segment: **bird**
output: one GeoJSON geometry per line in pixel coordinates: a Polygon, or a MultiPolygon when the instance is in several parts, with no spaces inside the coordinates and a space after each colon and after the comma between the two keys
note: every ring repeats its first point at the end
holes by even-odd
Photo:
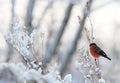
{"type": "Polygon", "coordinates": [[[112,59],[110,58],[109,58],[105,52],[99,47],[95,44],[97,43],[91,43],[90,46],[90,51],[91,55],[95,58],[95,60],[99,58],[101,56],[106,58],[110,60],[112,59]]]}

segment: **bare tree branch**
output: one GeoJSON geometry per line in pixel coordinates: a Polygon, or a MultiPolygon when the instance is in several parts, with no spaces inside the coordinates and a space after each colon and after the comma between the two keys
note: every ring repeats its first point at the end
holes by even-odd
{"type": "Polygon", "coordinates": [[[65,29],[70,18],[72,9],[73,8],[73,4],[71,3],[70,3],[67,8],[65,12],[65,15],[62,23],[61,24],[60,29],[58,33],[55,38],[55,39],[52,43],[50,47],[49,46],[48,51],[46,55],[47,56],[45,60],[48,62],[50,62],[56,51],[56,49],[59,44],[65,29]]]}
{"type": "Polygon", "coordinates": [[[15,15],[15,0],[11,0],[12,7],[11,11],[12,15],[11,18],[11,20],[12,22],[15,15]]]}
{"type": "MultiPolygon", "coordinates": [[[[64,58],[60,67],[61,76],[63,76],[65,71],[66,71],[67,67],[68,63],[69,64],[73,54],[75,51],[77,44],[78,40],[81,38],[81,34],[85,24],[86,19],[89,13],[89,11],[87,14],[85,10],[83,10],[83,19],[80,23],[80,25],[79,29],[78,29],[73,41],[72,42],[65,53],[65,54],[62,55],[65,56],[65,60],[64,58]]],[[[92,0],[89,1],[89,5],[88,9],[90,10],[91,5],[92,1],[92,0]]]]}
{"type": "Polygon", "coordinates": [[[44,19],[45,15],[49,8],[53,5],[53,1],[50,1],[48,5],[46,7],[42,13],[42,15],[37,24],[35,27],[35,28],[39,28],[40,26],[41,21],[44,19]]]}
{"type": "Polygon", "coordinates": [[[32,26],[32,21],[33,17],[32,14],[35,2],[35,0],[29,0],[28,7],[27,6],[27,11],[26,15],[25,24],[27,28],[27,30],[30,34],[31,33],[33,29],[32,26]]]}

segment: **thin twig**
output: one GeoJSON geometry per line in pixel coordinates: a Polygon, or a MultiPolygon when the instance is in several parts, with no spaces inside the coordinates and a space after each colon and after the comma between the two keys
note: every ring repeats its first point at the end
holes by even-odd
{"type": "Polygon", "coordinates": [[[92,44],[94,39],[93,32],[94,32],[93,29],[93,25],[89,14],[88,17],[91,27],[91,42],[92,44]]]}

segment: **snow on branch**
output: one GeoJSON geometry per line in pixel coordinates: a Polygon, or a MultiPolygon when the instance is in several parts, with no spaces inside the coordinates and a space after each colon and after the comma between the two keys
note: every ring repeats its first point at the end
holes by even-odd
{"type": "Polygon", "coordinates": [[[13,22],[12,27],[8,33],[8,34],[5,35],[5,38],[7,42],[13,46],[13,48],[15,48],[20,54],[23,59],[26,63],[29,68],[31,68],[31,62],[35,60],[35,56],[34,58],[33,54],[30,49],[34,46],[33,45],[34,41],[33,41],[35,37],[35,32],[33,31],[29,36],[25,26],[21,26],[20,21],[19,19],[16,19],[14,23],[13,22]]]}

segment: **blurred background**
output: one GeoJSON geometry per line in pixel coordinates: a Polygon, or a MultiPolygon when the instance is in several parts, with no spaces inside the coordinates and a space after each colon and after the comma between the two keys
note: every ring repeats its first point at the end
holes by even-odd
{"type": "MultiPolygon", "coordinates": [[[[55,56],[59,57],[55,59],[51,58],[59,63],[65,61],[62,61],[64,57],[63,55],[68,52],[70,44],[74,41],[74,37],[76,36],[77,31],[79,28],[79,23],[78,16],[82,17],[83,15],[83,10],[87,1],[88,0],[0,0],[0,63],[5,62],[11,62],[16,63],[21,62],[21,60],[19,54],[15,51],[13,47],[12,47],[6,42],[4,37],[3,34],[5,34],[11,27],[12,22],[14,19],[14,17],[20,18],[21,22],[21,26],[22,25],[26,26],[27,30],[31,33],[33,29],[38,29],[38,34],[40,29],[41,30],[45,30],[47,34],[46,51],[45,53],[48,58],[50,58],[55,56]],[[52,51],[48,50],[52,49],[52,51]],[[17,57],[18,59],[15,58],[17,57]]],[[[109,83],[119,83],[120,79],[120,62],[119,64],[120,56],[120,37],[119,39],[120,31],[120,8],[120,0],[93,0],[90,12],[90,18],[92,22],[93,28],[93,34],[95,38],[94,41],[95,42],[105,51],[112,60],[112,61],[107,60],[101,57],[100,60],[100,66],[102,71],[102,75],[105,80],[109,83]]],[[[90,25],[89,20],[86,20],[86,25],[85,25],[88,30],[90,30],[90,25]]],[[[81,44],[89,44],[85,42],[80,43],[76,48],[76,51],[80,49],[81,44]]],[[[83,36],[81,39],[76,42],[80,42],[85,39],[84,38],[83,36]]]]}

